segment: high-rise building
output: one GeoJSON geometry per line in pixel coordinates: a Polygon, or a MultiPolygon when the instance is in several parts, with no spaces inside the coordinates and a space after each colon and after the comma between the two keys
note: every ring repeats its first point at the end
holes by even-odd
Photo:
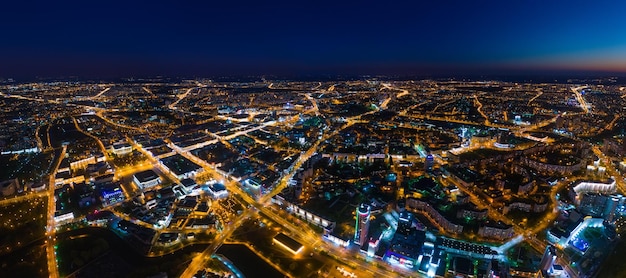
{"type": "Polygon", "coordinates": [[[550,268],[551,269],[553,264],[556,260],[557,256],[556,255],[556,249],[554,246],[550,245],[548,246],[547,246],[540,263],[539,268],[540,271],[545,271],[550,272],[550,268]]]}
{"type": "Polygon", "coordinates": [[[613,195],[609,196],[606,200],[606,203],[604,209],[603,216],[606,221],[610,223],[614,223],[616,219],[616,214],[620,208],[624,205],[625,200],[624,196],[623,196],[619,194],[615,194],[617,195],[613,195]]]}
{"type": "Polygon", "coordinates": [[[370,207],[366,204],[362,204],[357,207],[356,212],[356,219],[355,230],[354,243],[361,246],[367,241],[367,237],[369,226],[369,220],[371,212],[370,207]]]}
{"type": "Polygon", "coordinates": [[[605,205],[609,203],[610,199],[608,195],[604,194],[592,193],[584,193],[581,197],[579,209],[583,214],[592,216],[593,217],[601,217],[605,209],[605,205]]]}
{"type": "Polygon", "coordinates": [[[429,153],[426,157],[424,167],[424,171],[428,173],[432,173],[432,172],[434,165],[434,157],[433,155],[429,153]]]}

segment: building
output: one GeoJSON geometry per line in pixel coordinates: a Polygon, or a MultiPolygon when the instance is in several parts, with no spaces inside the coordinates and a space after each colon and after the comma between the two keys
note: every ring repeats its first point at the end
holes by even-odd
{"type": "Polygon", "coordinates": [[[124,194],[119,185],[111,184],[106,184],[100,191],[100,198],[103,205],[103,206],[107,206],[115,204],[123,201],[125,197],[124,194]]]}
{"type": "Polygon", "coordinates": [[[223,184],[219,183],[210,183],[207,188],[209,192],[214,199],[220,199],[228,197],[228,192],[223,184]]]}
{"type": "Polygon", "coordinates": [[[428,202],[415,198],[407,198],[406,201],[405,208],[410,211],[421,214],[430,220],[432,224],[436,226],[439,230],[443,232],[447,232],[457,234],[462,233],[463,229],[463,226],[458,224],[453,223],[447,219],[441,214],[432,206],[428,202]]]}
{"type": "Polygon", "coordinates": [[[582,196],[586,193],[598,193],[611,194],[616,192],[616,183],[614,179],[610,179],[606,182],[594,181],[578,181],[569,192],[570,197],[577,205],[581,205],[582,196]]]}
{"type": "Polygon", "coordinates": [[[273,242],[284,248],[295,255],[299,253],[304,247],[302,244],[288,236],[282,233],[278,233],[273,239],[273,242]]]}
{"type": "Polygon", "coordinates": [[[107,174],[94,177],[93,176],[90,180],[93,184],[98,185],[105,184],[113,182],[114,177],[115,175],[111,173],[112,174],[107,174]]]}
{"type": "Polygon", "coordinates": [[[541,271],[545,271],[550,272],[551,269],[554,262],[556,261],[557,257],[556,252],[556,248],[552,245],[548,245],[550,246],[547,246],[545,251],[540,262],[539,269],[541,271]]]}
{"type": "Polygon", "coordinates": [[[581,213],[594,217],[602,217],[610,223],[613,223],[623,210],[624,204],[626,198],[619,194],[611,194],[613,195],[594,193],[584,193],[580,198],[580,203],[578,207],[581,213]]]}
{"type": "Polygon", "coordinates": [[[420,259],[423,255],[423,250],[422,249],[425,242],[426,236],[425,232],[417,229],[413,226],[414,222],[411,213],[403,212],[399,216],[397,229],[384,256],[387,261],[393,265],[398,265],[410,269],[412,269],[421,263],[420,259]]]}
{"type": "Polygon", "coordinates": [[[362,204],[357,207],[356,212],[356,219],[355,228],[354,243],[363,246],[364,243],[367,242],[367,238],[370,221],[369,223],[369,219],[371,214],[369,205],[362,204]]]}
{"type": "Polygon", "coordinates": [[[482,237],[499,239],[502,240],[514,237],[513,227],[504,223],[500,222],[491,222],[487,221],[484,225],[480,227],[478,231],[478,235],[482,237]]]}
{"type": "Polygon", "coordinates": [[[147,170],[133,174],[133,180],[138,187],[142,189],[146,189],[159,185],[161,182],[161,178],[152,170],[147,170]]]}
{"type": "Polygon", "coordinates": [[[495,144],[493,145],[497,148],[507,149],[510,148],[514,148],[515,146],[514,144],[510,144],[514,136],[511,132],[507,131],[503,131],[498,134],[495,144]]]}
{"type": "Polygon", "coordinates": [[[347,236],[342,233],[335,231],[338,229],[325,229],[325,234],[324,232],[323,238],[324,238],[337,245],[345,248],[349,246],[352,235],[347,235],[347,236]]]}
{"type": "Polygon", "coordinates": [[[117,143],[113,145],[110,147],[112,153],[118,156],[129,154],[133,151],[132,145],[131,145],[127,143],[117,143]]]}
{"type": "Polygon", "coordinates": [[[617,195],[612,195],[608,198],[607,198],[603,214],[604,219],[609,223],[615,223],[617,217],[616,216],[622,209],[624,205],[625,201],[625,197],[619,194],[615,194],[617,195]]]}
{"type": "Polygon", "coordinates": [[[609,196],[605,194],[589,193],[585,193],[580,196],[580,205],[577,207],[582,214],[587,215],[594,217],[601,217],[605,209],[605,206],[609,200],[609,196]]]}
{"type": "Polygon", "coordinates": [[[0,189],[2,193],[3,196],[9,196],[15,194],[17,188],[19,187],[19,183],[17,179],[11,179],[13,180],[8,180],[1,182],[0,183],[0,189]]]}
{"type": "Polygon", "coordinates": [[[177,153],[176,155],[165,158],[159,161],[164,170],[175,176],[179,179],[192,178],[203,171],[203,168],[190,160],[184,157],[177,153]]]}
{"type": "Polygon", "coordinates": [[[191,192],[197,185],[196,181],[192,179],[188,178],[187,178],[180,180],[181,184],[187,192],[191,192]]]}
{"type": "Polygon", "coordinates": [[[424,171],[427,173],[432,173],[434,165],[434,156],[430,153],[426,156],[424,166],[424,171]]]}

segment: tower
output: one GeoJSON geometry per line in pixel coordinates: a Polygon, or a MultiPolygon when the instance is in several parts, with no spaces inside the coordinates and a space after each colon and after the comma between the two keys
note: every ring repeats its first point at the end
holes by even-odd
{"type": "Polygon", "coordinates": [[[606,203],[604,209],[603,216],[606,221],[610,223],[615,223],[616,218],[616,214],[618,210],[624,203],[624,198],[622,195],[616,194],[618,195],[612,195],[607,198],[606,203]]]}
{"type": "Polygon", "coordinates": [[[354,243],[362,246],[367,240],[368,228],[369,228],[370,208],[367,204],[362,204],[357,207],[356,212],[356,219],[355,230],[354,243]]]}
{"type": "Polygon", "coordinates": [[[540,263],[539,268],[540,271],[545,271],[549,272],[551,268],[557,257],[556,254],[556,249],[554,246],[550,245],[548,246],[547,246],[540,263]]]}
{"type": "Polygon", "coordinates": [[[429,153],[426,157],[424,167],[424,171],[427,173],[432,173],[434,165],[434,157],[433,155],[429,153]]]}

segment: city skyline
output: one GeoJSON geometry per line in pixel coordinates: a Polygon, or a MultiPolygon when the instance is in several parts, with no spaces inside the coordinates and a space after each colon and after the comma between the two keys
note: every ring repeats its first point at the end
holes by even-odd
{"type": "Polygon", "coordinates": [[[626,30],[625,3],[614,1],[389,1],[170,1],[113,1],[13,1],[0,8],[0,235],[0,277],[172,277],[195,278],[238,277],[394,277],[559,278],[626,277],[622,260],[626,253],[626,38],[620,30],[626,30]]]}
{"type": "Polygon", "coordinates": [[[323,74],[388,74],[421,75],[563,73],[626,73],[626,40],[618,31],[626,28],[626,19],[619,15],[626,5],[618,2],[558,1],[544,3],[533,1],[514,3],[503,1],[449,1],[437,3],[321,2],[271,2],[257,3],[242,1],[231,3],[132,3],[110,2],[93,6],[86,3],[6,3],[0,21],[6,41],[0,48],[1,77],[60,77],[189,76],[267,74],[290,75],[323,74]]]}
{"type": "Polygon", "coordinates": [[[345,80],[298,81],[256,77],[240,81],[216,79],[136,79],[119,82],[61,80],[29,82],[4,80],[0,87],[3,116],[0,139],[0,240],[0,276],[37,277],[91,276],[98,272],[113,276],[140,277],[159,274],[169,277],[210,277],[240,274],[250,277],[446,277],[457,275],[480,277],[509,277],[542,275],[546,277],[622,277],[626,271],[620,263],[626,224],[626,135],[626,122],[622,115],[626,87],[615,78],[571,79],[561,82],[526,82],[487,80],[356,78],[345,80]]]}

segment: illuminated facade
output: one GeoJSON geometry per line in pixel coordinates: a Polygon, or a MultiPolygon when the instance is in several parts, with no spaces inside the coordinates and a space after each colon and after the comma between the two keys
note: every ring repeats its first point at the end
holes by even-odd
{"type": "Polygon", "coordinates": [[[118,185],[117,187],[105,189],[101,191],[101,197],[102,203],[105,207],[106,206],[112,205],[123,201],[125,197],[124,196],[123,192],[118,185]]]}
{"type": "Polygon", "coordinates": [[[548,246],[547,246],[541,261],[539,267],[541,271],[550,271],[551,268],[557,257],[556,254],[556,249],[554,246],[550,245],[548,246]]]}
{"type": "Polygon", "coordinates": [[[355,234],[354,239],[354,243],[361,246],[367,241],[367,237],[369,226],[369,219],[371,214],[369,206],[365,204],[361,204],[361,205],[357,207],[356,214],[355,234]]]}

